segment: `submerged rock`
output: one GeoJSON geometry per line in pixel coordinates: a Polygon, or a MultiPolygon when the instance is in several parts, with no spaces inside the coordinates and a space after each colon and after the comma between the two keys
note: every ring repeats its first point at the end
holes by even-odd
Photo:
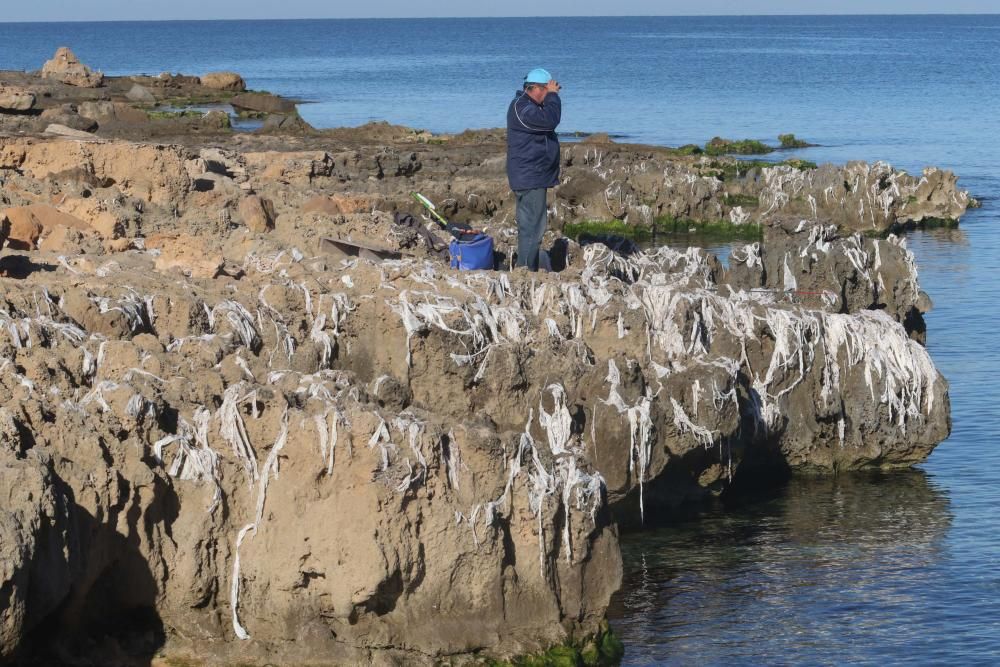
{"type": "Polygon", "coordinates": [[[230,100],[230,104],[238,111],[246,111],[270,114],[288,114],[295,111],[296,107],[294,102],[268,93],[248,92],[237,95],[230,100]]]}

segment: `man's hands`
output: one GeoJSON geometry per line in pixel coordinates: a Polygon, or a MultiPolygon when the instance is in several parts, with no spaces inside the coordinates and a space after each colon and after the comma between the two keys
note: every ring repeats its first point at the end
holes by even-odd
{"type": "Polygon", "coordinates": [[[546,87],[547,92],[552,93],[559,93],[561,90],[561,85],[554,79],[549,81],[546,87]]]}

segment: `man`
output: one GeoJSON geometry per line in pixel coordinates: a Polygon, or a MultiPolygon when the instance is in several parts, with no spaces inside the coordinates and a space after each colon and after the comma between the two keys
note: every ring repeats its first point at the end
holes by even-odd
{"type": "Polygon", "coordinates": [[[559,185],[560,149],[556,129],[561,119],[560,86],[546,70],[538,68],[528,73],[524,80],[523,89],[517,92],[508,109],[507,118],[507,171],[510,186],[516,197],[516,218],[518,229],[517,266],[537,271],[539,267],[539,251],[547,220],[546,189],[559,185]]]}

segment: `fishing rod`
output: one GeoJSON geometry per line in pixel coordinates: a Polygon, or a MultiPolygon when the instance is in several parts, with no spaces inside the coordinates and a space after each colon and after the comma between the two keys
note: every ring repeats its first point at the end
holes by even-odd
{"type": "Polygon", "coordinates": [[[442,216],[437,211],[435,204],[422,194],[415,192],[411,192],[411,197],[427,210],[433,219],[441,225],[446,230],[450,231],[449,226],[450,223],[442,216]]]}
{"type": "Polygon", "coordinates": [[[434,221],[438,223],[443,229],[457,239],[462,240],[464,236],[474,236],[480,234],[481,232],[472,228],[468,225],[452,223],[447,220],[438,212],[434,203],[422,194],[415,192],[411,192],[411,197],[425,209],[426,209],[434,221]]]}

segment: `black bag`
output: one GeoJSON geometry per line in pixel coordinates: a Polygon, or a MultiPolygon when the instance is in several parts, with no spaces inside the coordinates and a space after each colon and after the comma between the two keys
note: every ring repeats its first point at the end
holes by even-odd
{"type": "Polygon", "coordinates": [[[448,244],[430,231],[418,220],[414,218],[411,214],[398,212],[394,215],[394,224],[412,229],[422,238],[428,250],[442,259],[450,259],[448,244]]]}

